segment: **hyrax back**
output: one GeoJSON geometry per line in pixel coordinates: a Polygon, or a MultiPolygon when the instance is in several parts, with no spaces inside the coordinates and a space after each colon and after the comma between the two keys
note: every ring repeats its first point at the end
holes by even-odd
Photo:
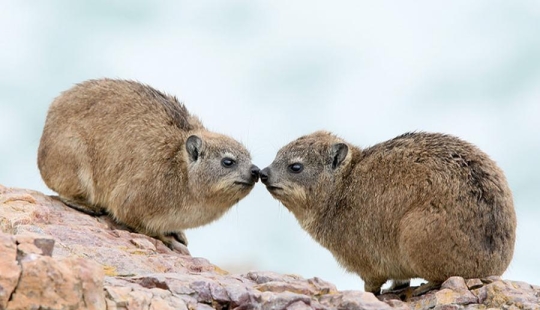
{"type": "Polygon", "coordinates": [[[360,149],[326,132],[317,132],[298,139],[282,148],[271,165],[260,172],[261,179],[273,197],[281,201],[295,216],[303,228],[316,240],[331,251],[341,265],[364,278],[366,291],[379,293],[382,285],[389,279],[405,284],[410,278],[421,277],[436,285],[451,276],[471,278],[502,274],[511,261],[515,241],[516,219],[511,192],[503,173],[487,155],[474,146],[455,137],[433,133],[408,133],[366,149],[360,149]]]}
{"type": "Polygon", "coordinates": [[[227,136],[207,131],[196,117],[190,114],[176,98],[162,93],[148,86],[133,81],[102,79],[83,82],[64,92],[54,100],[49,109],[38,153],[38,164],[43,180],[53,190],[68,204],[89,213],[107,212],[120,222],[137,231],[159,238],[176,250],[185,250],[181,243],[188,244],[181,230],[206,224],[219,218],[233,205],[248,194],[258,179],[258,168],[251,163],[250,155],[243,145],[227,136]]]}

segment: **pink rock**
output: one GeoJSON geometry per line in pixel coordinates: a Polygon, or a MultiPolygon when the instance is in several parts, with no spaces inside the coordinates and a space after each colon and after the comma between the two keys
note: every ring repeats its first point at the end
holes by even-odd
{"type": "Polygon", "coordinates": [[[103,273],[101,269],[97,264],[81,258],[66,258],[58,260],[45,256],[40,256],[38,259],[22,262],[22,271],[19,282],[7,307],[9,309],[29,309],[40,308],[63,309],[70,308],[105,309],[105,300],[103,292],[103,273]]]}
{"type": "Polygon", "coordinates": [[[502,280],[498,277],[465,280],[459,277],[452,277],[443,283],[441,289],[416,297],[410,298],[411,287],[403,297],[406,301],[397,300],[398,295],[382,296],[380,300],[372,294],[360,291],[338,291],[334,285],[319,278],[305,279],[296,275],[287,275],[266,271],[253,271],[246,274],[230,274],[204,259],[179,254],[170,250],[162,242],[144,235],[129,232],[106,217],[92,217],[69,208],[56,199],[33,191],[8,188],[0,184],[0,309],[62,308],[83,309],[294,309],[430,309],[495,308],[539,308],[540,287],[521,282],[502,280]]]}
{"type": "Polygon", "coordinates": [[[473,279],[469,279],[466,281],[467,287],[471,290],[479,288],[483,286],[485,284],[479,279],[475,278],[473,279]]]}
{"type": "Polygon", "coordinates": [[[444,288],[450,289],[456,292],[463,292],[468,291],[468,288],[464,279],[465,278],[459,277],[451,277],[445,281],[441,286],[441,289],[446,289],[444,288]]]}
{"type": "Polygon", "coordinates": [[[16,256],[17,258],[17,249],[14,236],[0,234],[0,305],[0,309],[5,309],[7,306],[8,300],[15,289],[19,280],[21,271],[20,267],[17,263],[16,256]]]}
{"type": "Polygon", "coordinates": [[[540,309],[540,290],[536,289],[531,285],[523,282],[514,281],[498,280],[484,286],[478,289],[478,296],[479,302],[489,307],[498,308],[508,307],[510,305],[519,305],[520,309],[540,309]]]}

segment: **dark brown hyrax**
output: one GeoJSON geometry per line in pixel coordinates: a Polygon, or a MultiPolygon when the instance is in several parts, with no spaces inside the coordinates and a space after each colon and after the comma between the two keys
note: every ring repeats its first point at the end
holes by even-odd
{"type": "Polygon", "coordinates": [[[259,169],[251,163],[250,154],[242,144],[227,136],[206,130],[198,118],[190,114],[176,98],[134,81],[106,79],[85,81],[64,92],[54,100],[49,109],[38,152],[38,164],[43,180],[67,204],[86,213],[95,214],[108,213],[119,222],[134,230],[160,239],[173,249],[187,254],[187,241],[182,230],[207,224],[221,217],[227,210],[250,192],[258,178],[259,169]]]}
{"type": "Polygon", "coordinates": [[[365,290],[377,294],[388,279],[395,280],[392,289],[407,287],[411,278],[419,277],[430,281],[413,292],[418,295],[438,285],[451,276],[474,278],[503,274],[512,259],[515,241],[516,219],[511,192],[503,173],[487,155],[471,144],[452,136],[434,133],[407,133],[385,142],[363,149],[350,144],[330,133],[321,131],[299,138],[282,148],[271,165],[260,172],[261,179],[273,197],[282,202],[295,216],[302,227],[319,243],[330,250],[339,263],[349,271],[357,273],[365,282],[365,290]]]}

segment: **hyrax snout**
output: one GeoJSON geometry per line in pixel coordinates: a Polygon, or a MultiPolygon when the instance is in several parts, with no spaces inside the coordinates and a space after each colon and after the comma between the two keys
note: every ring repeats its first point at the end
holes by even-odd
{"type": "Polygon", "coordinates": [[[316,132],[293,141],[280,149],[271,165],[261,171],[260,176],[272,196],[282,202],[294,215],[302,227],[318,242],[331,251],[340,264],[349,271],[357,273],[365,282],[365,290],[377,294],[389,278],[399,285],[408,285],[411,278],[419,277],[429,281],[427,285],[416,290],[419,294],[453,276],[472,278],[503,274],[512,259],[516,232],[516,219],[511,192],[503,173],[487,155],[471,144],[452,136],[434,133],[408,133],[365,149],[361,149],[327,132],[316,132]]]}
{"type": "Polygon", "coordinates": [[[82,211],[93,214],[104,212],[108,213],[119,222],[136,231],[161,239],[172,248],[185,253],[187,242],[182,230],[207,224],[219,218],[233,205],[246,196],[257,182],[259,169],[251,163],[250,154],[242,144],[227,136],[206,130],[198,118],[190,114],[184,105],[178,102],[176,98],[134,81],[102,79],[83,82],[64,92],[54,100],[49,109],[38,152],[38,164],[43,180],[67,204],[82,211]]]}

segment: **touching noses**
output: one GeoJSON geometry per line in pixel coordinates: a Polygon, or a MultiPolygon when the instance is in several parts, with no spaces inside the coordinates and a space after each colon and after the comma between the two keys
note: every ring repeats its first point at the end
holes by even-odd
{"type": "Polygon", "coordinates": [[[265,168],[261,171],[259,173],[260,178],[262,183],[265,184],[268,182],[269,175],[269,171],[268,167],[266,168],[265,168]]]}
{"type": "Polygon", "coordinates": [[[251,170],[251,178],[253,182],[257,182],[259,178],[260,169],[255,165],[252,165],[251,170]]]}

